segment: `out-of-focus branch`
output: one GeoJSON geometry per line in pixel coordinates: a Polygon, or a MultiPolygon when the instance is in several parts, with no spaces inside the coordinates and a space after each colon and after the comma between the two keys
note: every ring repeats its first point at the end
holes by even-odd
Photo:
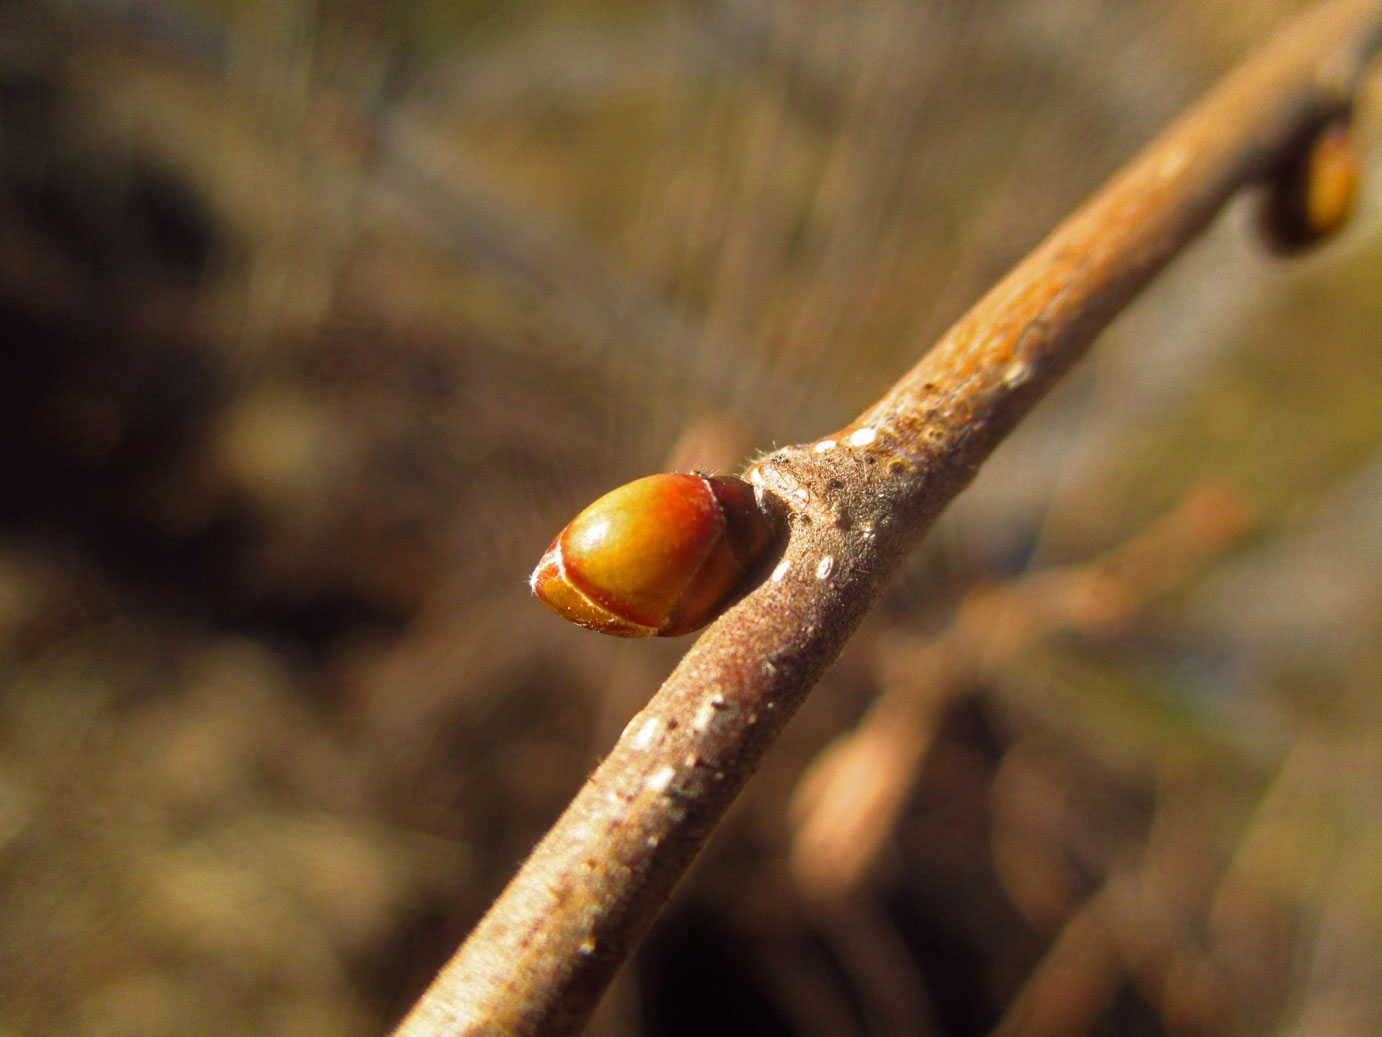
{"type": "Polygon", "coordinates": [[[951,626],[933,638],[905,636],[883,646],[882,692],[854,730],[840,736],[822,752],[802,780],[794,797],[795,832],[790,853],[791,868],[804,892],[823,901],[842,897],[866,874],[904,806],[937,728],[940,715],[961,688],[1010,667],[1019,667],[1035,646],[1065,631],[1106,634],[1125,629],[1149,603],[1178,587],[1249,532],[1254,520],[1237,494],[1222,486],[1209,485],[1190,495],[1174,510],[1124,544],[1089,563],[1042,571],[1010,583],[973,590],[961,603],[951,626]]]}
{"type": "Polygon", "coordinates": [[[884,398],[835,436],[775,452],[752,467],[747,476],[781,501],[790,520],[790,537],[771,577],[705,632],[620,740],[401,1026],[402,1034],[565,1033],[576,1029],[791,713],[836,656],[895,567],[1003,438],[1135,293],[1204,227],[1234,192],[1269,175],[1305,135],[1348,104],[1382,42],[1382,1],[1336,0],[1295,22],[1138,157],[982,299],[884,398]]]}

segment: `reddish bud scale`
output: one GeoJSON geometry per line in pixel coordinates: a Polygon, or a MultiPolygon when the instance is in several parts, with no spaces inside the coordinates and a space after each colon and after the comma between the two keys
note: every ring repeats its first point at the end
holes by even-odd
{"type": "Polygon", "coordinates": [[[1306,249],[1332,236],[1346,223],[1356,200],[1361,165],[1357,147],[1346,122],[1342,118],[1325,125],[1295,150],[1270,181],[1262,212],[1262,229],[1269,244],[1277,251],[1290,254],[1306,249]]]}
{"type": "Polygon", "coordinates": [[[542,558],[529,581],[535,595],[562,617],[597,631],[618,636],[678,636],[700,628],[720,613],[772,539],[772,529],[747,482],[729,477],[675,474],[644,477],[606,494],[581,512],[556,538],[542,558]]]}

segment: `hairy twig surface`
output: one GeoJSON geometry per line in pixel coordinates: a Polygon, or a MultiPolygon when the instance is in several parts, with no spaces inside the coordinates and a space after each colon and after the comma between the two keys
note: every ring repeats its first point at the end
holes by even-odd
{"type": "Polygon", "coordinates": [[[1298,21],[1230,77],[1101,190],[992,290],[884,397],[847,428],[814,443],[780,450],[757,462],[746,475],[780,501],[791,531],[770,577],[705,632],[616,745],[401,1026],[402,1034],[563,1033],[576,1030],[775,736],[844,644],[893,570],[989,454],[1137,291],[1201,230],[1238,189],[1269,177],[1291,150],[1349,103],[1382,41],[1382,1],[1335,0],[1298,21]]]}

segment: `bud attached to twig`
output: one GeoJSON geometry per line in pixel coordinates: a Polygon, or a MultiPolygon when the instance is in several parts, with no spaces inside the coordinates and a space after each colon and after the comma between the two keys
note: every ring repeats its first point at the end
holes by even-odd
{"type": "Polygon", "coordinates": [[[1359,180],[1360,158],[1345,115],[1326,123],[1294,149],[1269,182],[1261,213],[1261,227],[1269,246],[1280,253],[1293,254],[1309,248],[1329,238],[1345,224],[1354,206],[1359,180]]]}
{"type": "Polygon", "coordinates": [[[773,540],[773,526],[750,485],[738,478],[695,474],[660,474],[639,479],[608,493],[586,508],[556,537],[529,580],[534,594],[559,615],[582,626],[616,636],[676,636],[694,631],[716,617],[730,603],[773,540]]]}

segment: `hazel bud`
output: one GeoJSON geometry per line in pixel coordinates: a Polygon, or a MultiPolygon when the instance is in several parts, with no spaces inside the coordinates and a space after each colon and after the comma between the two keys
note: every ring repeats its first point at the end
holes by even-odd
{"type": "Polygon", "coordinates": [[[1261,226],[1268,244],[1279,253],[1290,254],[1312,247],[1333,235],[1345,224],[1353,208],[1358,188],[1360,161],[1356,145],[1344,119],[1339,118],[1326,124],[1304,141],[1272,176],[1261,213],[1261,226]]]}
{"type": "Polygon", "coordinates": [[[695,474],[659,474],[636,480],[606,494],[584,510],[556,537],[529,579],[534,594],[559,615],[582,626],[616,636],[678,636],[700,628],[724,610],[773,539],[773,526],[748,483],[736,478],[695,474]]]}

